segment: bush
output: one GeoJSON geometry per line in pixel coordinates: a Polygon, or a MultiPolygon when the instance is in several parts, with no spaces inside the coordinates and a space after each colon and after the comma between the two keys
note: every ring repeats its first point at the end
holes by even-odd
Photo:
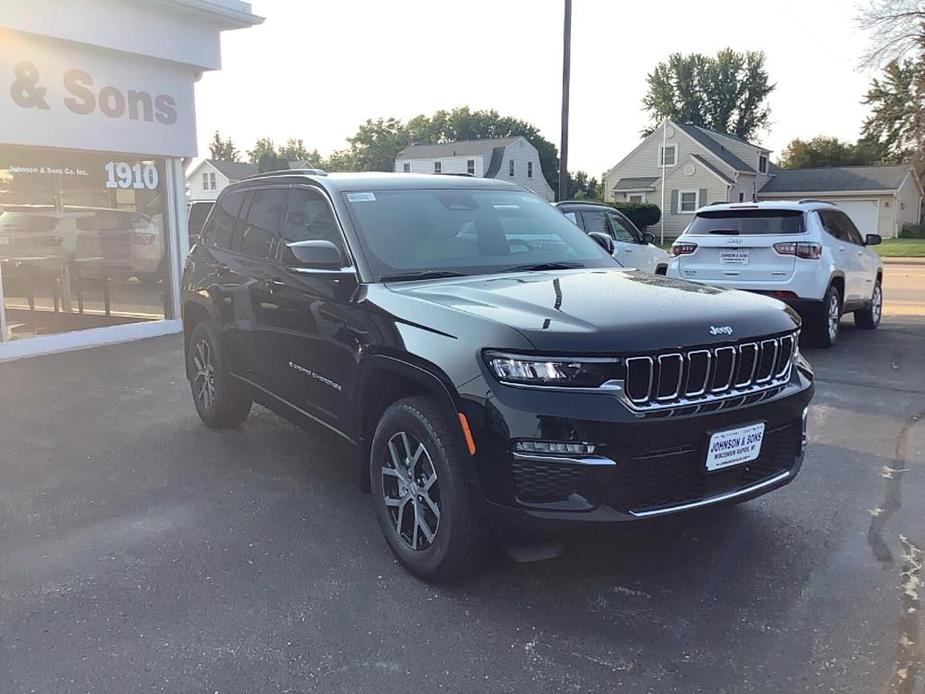
{"type": "Polygon", "coordinates": [[[647,203],[634,203],[616,202],[612,205],[629,218],[639,229],[644,231],[646,227],[655,225],[661,220],[661,213],[658,205],[647,203]]]}
{"type": "Polygon", "coordinates": [[[925,224],[905,224],[902,228],[900,236],[902,238],[925,239],[925,224]]]}

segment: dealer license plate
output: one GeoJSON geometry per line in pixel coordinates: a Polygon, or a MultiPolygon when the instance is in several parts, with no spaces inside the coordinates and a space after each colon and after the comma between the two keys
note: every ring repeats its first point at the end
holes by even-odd
{"type": "Polygon", "coordinates": [[[722,250],[720,253],[720,260],[722,264],[740,265],[749,263],[749,251],[745,250],[722,250]]]}
{"type": "Polygon", "coordinates": [[[714,433],[710,439],[706,461],[707,470],[711,471],[749,462],[757,459],[760,453],[765,427],[765,423],[756,423],[748,426],[714,433]]]}

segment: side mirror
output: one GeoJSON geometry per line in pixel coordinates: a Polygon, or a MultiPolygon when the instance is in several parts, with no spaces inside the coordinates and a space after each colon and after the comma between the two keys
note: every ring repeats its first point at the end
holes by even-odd
{"type": "Polygon", "coordinates": [[[866,234],[865,245],[871,246],[878,245],[882,243],[882,237],[878,234],[866,234]]]}
{"type": "Polygon", "coordinates": [[[650,232],[643,232],[643,239],[646,244],[656,244],[656,238],[654,234],[650,232]]]}
{"type": "Polygon", "coordinates": [[[587,235],[600,245],[608,254],[612,255],[615,248],[612,238],[607,234],[600,232],[589,232],[587,235]]]}
{"type": "Polygon", "coordinates": [[[344,265],[344,258],[339,248],[329,240],[306,240],[287,244],[287,247],[300,267],[326,269],[338,269],[344,265]]]}

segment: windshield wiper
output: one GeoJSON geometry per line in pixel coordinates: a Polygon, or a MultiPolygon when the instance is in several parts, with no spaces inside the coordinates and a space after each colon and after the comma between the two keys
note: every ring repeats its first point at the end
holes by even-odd
{"type": "Polygon", "coordinates": [[[380,277],[380,282],[392,282],[433,279],[466,276],[462,273],[453,271],[420,271],[400,274],[387,275],[380,277]]]}
{"type": "Polygon", "coordinates": [[[577,262],[546,262],[542,263],[516,266],[498,271],[504,273],[508,272],[537,271],[583,268],[584,264],[577,262]]]}

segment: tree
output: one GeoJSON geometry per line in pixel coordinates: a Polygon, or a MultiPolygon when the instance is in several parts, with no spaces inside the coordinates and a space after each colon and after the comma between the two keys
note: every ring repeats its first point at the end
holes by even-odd
{"type": "Polygon", "coordinates": [[[660,63],[647,76],[649,90],[643,100],[644,107],[650,114],[652,125],[646,132],[651,132],[657,124],[667,118],[686,124],[692,124],[745,139],[752,138],[769,124],[770,112],[766,100],[776,86],[769,83],[769,77],[765,67],[765,54],[759,51],[737,52],[727,47],[712,57],[697,53],[686,55],[675,53],[670,55],[668,61],[660,63]]]}
{"type": "Polygon", "coordinates": [[[215,160],[238,162],[240,158],[240,154],[230,138],[222,139],[219,131],[215,131],[212,142],[209,144],[210,158],[215,160]]]}
{"type": "Polygon", "coordinates": [[[310,151],[306,148],[302,139],[289,138],[285,145],[278,148],[278,152],[279,156],[291,162],[298,161],[303,161],[307,162],[309,166],[316,168],[323,168],[324,159],[316,149],[310,151]]]}
{"type": "Polygon", "coordinates": [[[569,179],[567,195],[567,199],[578,200],[602,200],[602,188],[598,183],[597,179],[593,177],[589,178],[586,172],[582,171],[576,171],[569,174],[569,179]]]}
{"type": "Polygon", "coordinates": [[[883,65],[883,75],[873,80],[864,100],[871,108],[871,115],[865,120],[862,131],[866,141],[877,144],[885,150],[887,161],[911,161],[920,174],[925,174],[925,7],[920,0],[872,0],[858,19],[871,34],[871,46],[864,58],[867,66],[883,65]]]}
{"type": "Polygon", "coordinates": [[[836,166],[871,165],[878,163],[883,159],[885,153],[882,147],[875,142],[863,139],[854,144],[827,136],[818,136],[808,140],[794,139],[783,150],[779,164],[782,168],[806,168],[836,166]]]}
{"type": "Polygon", "coordinates": [[[286,158],[277,153],[276,149],[273,142],[270,138],[259,138],[255,144],[254,149],[248,150],[248,154],[250,162],[256,165],[259,173],[270,171],[283,170],[288,168],[288,162],[286,158]]]}

